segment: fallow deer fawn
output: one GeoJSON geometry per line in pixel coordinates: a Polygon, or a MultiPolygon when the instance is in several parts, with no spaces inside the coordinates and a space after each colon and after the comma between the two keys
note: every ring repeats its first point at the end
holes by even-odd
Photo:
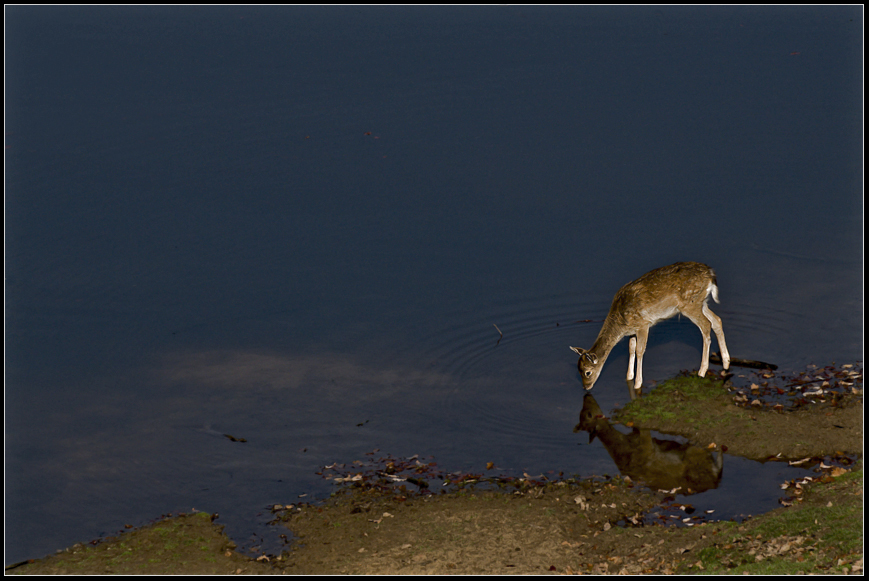
{"type": "Polygon", "coordinates": [[[710,295],[718,303],[718,288],[714,271],[706,265],[694,262],[681,262],[653,270],[632,282],[625,285],[617,292],[602,328],[593,346],[588,350],[575,347],[569,347],[580,356],[578,366],[585,390],[592,389],[611,350],[624,336],[630,336],[627,381],[635,380],[633,387],[638,393],[642,384],[642,362],[647,343],[649,329],[658,322],[682,313],[698,326],[703,336],[703,348],[701,364],[698,374],[703,377],[708,369],[711,340],[710,329],[714,331],[718,340],[724,370],[729,368],[730,358],[725,342],[721,319],[708,308],[707,302],[710,295]],[[634,362],[636,356],[636,376],[634,379],[634,362]]]}

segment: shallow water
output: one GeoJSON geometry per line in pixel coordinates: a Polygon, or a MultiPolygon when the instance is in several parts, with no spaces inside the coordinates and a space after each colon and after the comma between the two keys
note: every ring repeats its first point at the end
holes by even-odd
{"type": "MultiPolygon", "coordinates": [[[[584,395],[568,345],[591,346],[616,289],[650,269],[681,260],[700,260],[716,268],[727,344],[733,356],[773,362],[785,370],[862,358],[861,7],[773,9],[505,8],[91,8],[39,10],[13,6],[7,10],[6,217],[6,563],[33,557],[177,510],[216,511],[237,541],[259,531],[256,514],[270,504],[330,490],[314,472],[333,461],[349,462],[376,448],[398,456],[424,454],[455,470],[479,470],[489,461],[506,470],[595,474],[615,471],[606,453],[572,432],[584,395]]],[[[643,376],[658,380],[700,365],[700,334],[689,321],[673,319],[652,329],[643,376]]],[[[625,402],[626,342],[617,345],[594,391],[603,410],[625,402]]],[[[724,485],[758,471],[726,468],[724,485]]],[[[781,475],[767,478],[775,493],[781,475]]]]}

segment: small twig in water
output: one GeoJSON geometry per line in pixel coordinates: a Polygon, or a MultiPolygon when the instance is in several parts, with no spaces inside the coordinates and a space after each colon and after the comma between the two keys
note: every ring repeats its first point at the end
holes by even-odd
{"type": "Polygon", "coordinates": [[[495,345],[497,345],[499,344],[501,339],[503,338],[503,334],[495,323],[493,325],[499,333],[499,338],[495,345]]]}

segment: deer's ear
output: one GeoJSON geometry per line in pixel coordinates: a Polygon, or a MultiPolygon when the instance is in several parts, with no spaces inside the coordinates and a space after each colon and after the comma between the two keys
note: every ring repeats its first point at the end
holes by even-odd
{"type": "Polygon", "coordinates": [[[586,351],[580,348],[574,347],[571,346],[570,349],[580,356],[582,356],[585,352],[586,351]]]}
{"type": "Polygon", "coordinates": [[[584,357],[589,360],[592,364],[597,365],[598,361],[598,360],[597,356],[593,353],[589,352],[585,352],[584,357]]]}

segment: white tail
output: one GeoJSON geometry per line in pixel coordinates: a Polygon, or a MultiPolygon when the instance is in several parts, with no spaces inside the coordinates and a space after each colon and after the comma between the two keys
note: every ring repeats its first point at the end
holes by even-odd
{"type": "Polygon", "coordinates": [[[612,348],[625,336],[630,336],[627,381],[634,380],[634,389],[639,391],[642,384],[642,362],[647,343],[649,329],[658,322],[682,313],[698,326],[703,336],[703,350],[701,364],[698,374],[703,377],[708,369],[711,340],[710,330],[714,331],[718,340],[724,369],[729,369],[730,358],[725,342],[721,319],[708,308],[707,302],[710,295],[718,303],[718,289],[714,271],[706,265],[694,262],[682,262],[656,269],[623,286],[615,295],[609,313],[593,346],[588,350],[569,347],[580,356],[578,366],[585,390],[592,389],[612,348]],[[633,371],[636,357],[636,377],[633,371]]]}

